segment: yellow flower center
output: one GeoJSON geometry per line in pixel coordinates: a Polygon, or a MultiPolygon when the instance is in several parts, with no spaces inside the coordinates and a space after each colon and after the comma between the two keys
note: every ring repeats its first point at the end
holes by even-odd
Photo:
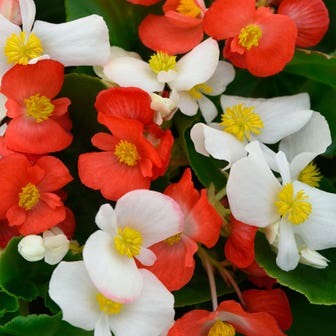
{"type": "Polygon", "coordinates": [[[32,59],[40,56],[43,54],[43,50],[42,45],[40,40],[34,33],[30,33],[27,39],[26,37],[26,33],[21,31],[19,35],[13,34],[8,38],[7,37],[6,43],[4,47],[4,53],[7,58],[7,62],[10,64],[19,64],[26,65],[32,59]]]}
{"type": "Polygon", "coordinates": [[[19,206],[26,210],[30,210],[31,209],[38,203],[40,196],[39,190],[38,189],[34,184],[30,183],[29,182],[26,186],[22,187],[21,191],[19,194],[19,206]]]}
{"type": "Polygon", "coordinates": [[[207,336],[233,336],[236,334],[235,331],[234,327],[230,324],[229,323],[218,320],[214,323],[214,324],[209,331],[207,336]]]}
{"type": "Polygon", "coordinates": [[[136,230],[126,226],[124,229],[120,228],[118,230],[118,236],[115,237],[114,240],[116,250],[118,251],[120,255],[124,255],[130,258],[139,254],[142,246],[143,240],[141,233],[136,230]]]}
{"type": "Polygon", "coordinates": [[[180,0],[179,4],[176,10],[181,14],[187,16],[193,17],[197,17],[201,14],[201,10],[193,0],[180,0]]]}
{"type": "Polygon", "coordinates": [[[294,196],[294,189],[292,183],[286,183],[282,188],[278,194],[278,198],[279,200],[275,202],[276,207],[277,206],[279,214],[288,221],[296,225],[303,223],[307,219],[311,213],[312,209],[311,203],[305,201],[308,197],[303,190],[298,191],[294,196]]]}
{"type": "Polygon", "coordinates": [[[241,29],[238,39],[240,45],[248,50],[249,50],[253,47],[257,47],[259,45],[259,41],[262,35],[262,31],[260,27],[259,26],[254,24],[251,24],[241,29]]]}
{"type": "Polygon", "coordinates": [[[175,245],[176,244],[181,240],[182,233],[183,232],[179,233],[168,238],[164,240],[164,242],[171,246],[175,245]]]}
{"type": "Polygon", "coordinates": [[[322,178],[322,176],[319,170],[314,163],[311,162],[311,163],[306,166],[300,173],[298,179],[300,181],[313,187],[319,187],[319,184],[322,178]]]}
{"type": "Polygon", "coordinates": [[[51,116],[55,106],[52,104],[49,98],[45,96],[41,96],[40,94],[36,94],[36,95],[30,97],[24,100],[25,105],[26,109],[26,116],[34,118],[37,123],[39,123],[46,120],[51,116]]]}
{"type": "Polygon", "coordinates": [[[189,93],[196,99],[201,99],[202,97],[202,92],[206,94],[212,94],[210,93],[214,90],[211,87],[204,83],[200,84],[198,84],[194,86],[194,87],[189,90],[189,93]]]}
{"type": "Polygon", "coordinates": [[[235,136],[238,140],[242,141],[245,139],[250,140],[251,133],[256,134],[260,134],[261,130],[264,126],[262,121],[259,115],[254,112],[254,106],[248,107],[245,106],[244,103],[240,103],[231,107],[227,107],[225,111],[221,116],[221,125],[224,126],[224,130],[229,133],[235,136]]]}
{"type": "Polygon", "coordinates": [[[118,144],[116,146],[114,152],[115,156],[116,156],[120,163],[123,163],[130,167],[136,165],[139,158],[139,155],[136,146],[132,143],[129,142],[125,140],[120,140],[118,144]]]}
{"type": "Polygon", "coordinates": [[[166,53],[167,52],[161,51],[157,51],[156,53],[151,56],[149,61],[149,65],[153,71],[153,72],[157,74],[162,71],[167,71],[172,70],[175,68],[176,64],[176,56],[171,56],[166,53]]]}
{"type": "Polygon", "coordinates": [[[119,314],[121,310],[122,306],[122,304],[111,300],[105,297],[105,296],[98,292],[96,295],[96,300],[99,304],[99,307],[102,312],[108,315],[117,314],[119,314]]]}

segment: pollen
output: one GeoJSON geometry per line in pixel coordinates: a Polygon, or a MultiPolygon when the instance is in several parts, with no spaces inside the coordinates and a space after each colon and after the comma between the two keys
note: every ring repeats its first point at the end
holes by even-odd
{"type": "Polygon", "coordinates": [[[284,218],[291,223],[296,225],[301,224],[308,219],[312,210],[312,204],[306,201],[309,197],[305,194],[303,190],[298,191],[294,196],[294,188],[292,183],[286,183],[282,188],[278,194],[278,199],[275,203],[278,209],[278,213],[284,218]]]}
{"type": "Polygon", "coordinates": [[[141,233],[136,230],[127,226],[124,228],[119,228],[118,230],[118,234],[114,239],[115,247],[119,254],[122,255],[126,256],[130,258],[139,254],[142,246],[143,240],[141,233]]]}
{"type": "Polygon", "coordinates": [[[178,233],[178,234],[172,236],[164,240],[164,242],[171,246],[172,246],[178,243],[181,239],[182,233],[178,233]]]}
{"type": "Polygon", "coordinates": [[[235,331],[234,327],[229,323],[218,320],[217,320],[210,329],[207,335],[208,336],[233,336],[236,334],[235,331]]]}
{"type": "Polygon", "coordinates": [[[176,10],[178,12],[183,15],[197,18],[201,13],[201,10],[193,0],[180,0],[179,4],[176,10]]]}
{"type": "Polygon", "coordinates": [[[27,65],[30,60],[37,57],[41,56],[43,53],[43,48],[40,39],[32,32],[27,38],[25,32],[20,32],[20,35],[13,34],[7,39],[4,48],[4,53],[7,58],[7,62],[10,64],[18,64],[27,65]]]}
{"type": "Polygon", "coordinates": [[[163,51],[158,51],[150,57],[149,64],[154,73],[158,74],[159,72],[164,71],[168,72],[170,70],[174,70],[176,65],[176,56],[171,56],[165,52],[163,51]]]}
{"type": "Polygon", "coordinates": [[[26,116],[34,118],[37,123],[39,123],[46,120],[51,116],[53,111],[55,107],[51,102],[49,98],[45,96],[41,96],[40,94],[36,94],[36,95],[30,97],[24,100],[25,105],[26,109],[26,116]]]}
{"type": "Polygon", "coordinates": [[[202,92],[206,94],[211,94],[213,90],[211,87],[204,83],[200,84],[198,84],[194,86],[194,87],[189,90],[190,95],[196,99],[201,99],[202,97],[202,92]]]}
{"type": "Polygon", "coordinates": [[[22,187],[21,191],[19,194],[19,206],[27,211],[32,209],[38,202],[40,198],[40,194],[38,189],[34,184],[30,183],[29,182],[26,186],[22,187]]]}
{"type": "Polygon", "coordinates": [[[96,295],[96,301],[97,301],[99,305],[99,309],[105,314],[107,315],[118,314],[120,313],[122,306],[122,304],[118,302],[113,301],[107,298],[102,294],[98,292],[96,295]]]}
{"type": "Polygon", "coordinates": [[[254,106],[246,107],[244,103],[240,103],[231,107],[227,107],[225,111],[221,116],[221,124],[224,128],[224,132],[225,131],[235,136],[238,140],[242,141],[246,139],[250,140],[252,134],[256,135],[261,133],[261,130],[264,126],[262,121],[259,115],[254,112],[254,106]]]}
{"type": "Polygon", "coordinates": [[[313,162],[312,162],[306,166],[300,173],[298,179],[300,181],[313,187],[319,187],[320,182],[322,178],[321,172],[319,170],[313,162]]]}
{"type": "Polygon", "coordinates": [[[249,50],[253,47],[257,47],[259,45],[259,41],[262,36],[262,32],[261,28],[257,25],[253,24],[251,24],[241,29],[238,39],[240,45],[248,50],[249,50]]]}
{"type": "Polygon", "coordinates": [[[139,158],[139,155],[136,146],[132,143],[129,142],[125,140],[120,140],[118,144],[117,144],[115,148],[114,153],[120,163],[124,163],[126,165],[131,167],[136,165],[139,158]]]}

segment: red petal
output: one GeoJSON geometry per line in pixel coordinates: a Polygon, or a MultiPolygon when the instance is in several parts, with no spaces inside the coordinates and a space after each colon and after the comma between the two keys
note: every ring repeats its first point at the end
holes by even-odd
{"type": "Polygon", "coordinates": [[[261,268],[255,261],[247,267],[241,270],[248,274],[248,280],[254,284],[256,286],[260,288],[265,288],[270,289],[275,285],[277,281],[267,275],[263,268],[261,268]]]}
{"type": "Polygon", "coordinates": [[[0,219],[0,246],[1,248],[5,248],[10,240],[12,238],[20,235],[19,233],[15,227],[11,227],[8,225],[8,221],[6,219],[2,219],[1,221],[0,219]]]}
{"type": "Polygon", "coordinates": [[[75,231],[76,224],[75,219],[75,217],[72,211],[72,210],[67,207],[65,207],[66,212],[66,216],[64,220],[56,225],[63,231],[63,232],[69,240],[73,238],[75,231]]]}
{"type": "Polygon", "coordinates": [[[94,146],[102,150],[107,151],[114,151],[115,147],[119,141],[120,140],[110,134],[109,134],[101,132],[96,134],[92,137],[91,141],[94,146]]]}
{"type": "Polygon", "coordinates": [[[278,13],[289,16],[296,24],[298,29],[298,34],[296,42],[296,45],[300,47],[311,47],[317,44],[323,37],[327,31],[329,26],[329,14],[327,8],[322,0],[283,0],[278,9],[278,13]]]}
{"type": "Polygon", "coordinates": [[[129,2],[135,4],[147,6],[150,6],[159,2],[161,0],[126,0],[129,2]]]}
{"type": "Polygon", "coordinates": [[[243,298],[246,304],[245,310],[248,312],[267,312],[271,314],[277,321],[281,329],[285,330],[289,329],[292,323],[292,316],[290,306],[287,297],[285,293],[282,289],[278,288],[279,289],[259,290],[254,289],[243,291],[242,294],[243,298]]]}
{"type": "Polygon", "coordinates": [[[191,28],[185,28],[172,24],[168,18],[164,16],[159,16],[150,14],[143,20],[139,26],[139,31],[138,29],[139,36],[143,44],[149,48],[155,51],[161,50],[166,52],[171,55],[174,55],[188,52],[202,41],[203,37],[203,29],[201,24],[191,28]]]}

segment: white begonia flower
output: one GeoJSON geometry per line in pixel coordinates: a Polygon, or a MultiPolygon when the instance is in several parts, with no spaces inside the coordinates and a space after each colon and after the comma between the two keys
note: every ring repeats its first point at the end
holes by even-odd
{"type": "Polygon", "coordinates": [[[197,123],[192,127],[190,135],[195,147],[196,152],[206,156],[211,156],[220,160],[224,160],[228,162],[226,169],[230,168],[231,164],[248,154],[245,149],[246,144],[254,140],[258,140],[262,143],[269,144],[274,144],[286,137],[300,130],[310,119],[313,112],[310,108],[310,103],[308,93],[301,93],[296,95],[276,97],[268,99],[264,98],[246,98],[244,97],[221,95],[221,105],[223,112],[220,123],[212,123],[208,125],[201,123],[197,123]]]}
{"type": "Polygon", "coordinates": [[[177,110],[177,107],[175,102],[173,99],[160,96],[160,95],[154,93],[150,93],[151,100],[151,104],[150,106],[153,111],[154,109],[154,121],[157,125],[161,125],[163,122],[171,119],[177,110]]]}
{"type": "Polygon", "coordinates": [[[286,271],[295,269],[300,259],[299,250],[302,245],[312,250],[322,250],[336,246],[336,226],[335,222],[336,214],[336,195],[331,193],[319,190],[296,180],[291,180],[290,167],[284,152],[279,151],[276,156],[276,160],[281,177],[281,184],[272,172],[267,163],[258,142],[254,141],[247,145],[246,149],[250,154],[246,157],[241,159],[232,165],[227,185],[227,193],[232,214],[238,220],[250,225],[266,228],[278,225],[278,229],[274,230],[278,237],[276,244],[277,250],[276,262],[279,267],[286,271]]]}
{"type": "Polygon", "coordinates": [[[174,297],[152,273],[144,269],[138,271],[143,280],[143,286],[140,294],[134,301],[126,303],[113,301],[105,297],[104,293],[97,289],[91,280],[83,262],[77,261],[75,262],[61,262],[55,269],[51,277],[49,285],[49,295],[61,308],[64,320],[77,327],[87,330],[94,330],[94,336],[111,336],[111,330],[115,336],[156,336],[160,335],[162,331],[167,330],[173,322],[174,316],[174,297]]]}
{"type": "Polygon", "coordinates": [[[120,302],[129,302],[135,299],[140,293],[143,285],[141,276],[135,262],[134,258],[138,259],[143,265],[152,265],[156,259],[155,254],[147,247],[181,232],[183,228],[184,217],[179,205],[171,198],[161,193],[149,190],[139,190],[129,191],[117,201],[114,210],[110,204],[102,204],[96,216],[96,223],[100,230],[96,231],[87,239],[83,251],[83,259],[89,274],[96,287],[109,299],[120,302]]]}
{"type": "Polygon", "coordinates": [[[0,74],[1,76],[12,66],[16,64],[27,64],[33,59],[37,58],[46,54],[52,59],[56,60],[64,64],[64,66],[87,65],[103,65],[108,61],[110,50],[108,30],[107,26],[102,17],[97,15],[92,15],[69,22],[58,24],[54,24],[38,20],[34,22],[36,12],[36,8],[33,0],[20,0],[20,7],[22,19],[22,30],[18,25],[14,24],[4,17],[0,15],[0,45],[4,51],[0,55],[0,74]]]}

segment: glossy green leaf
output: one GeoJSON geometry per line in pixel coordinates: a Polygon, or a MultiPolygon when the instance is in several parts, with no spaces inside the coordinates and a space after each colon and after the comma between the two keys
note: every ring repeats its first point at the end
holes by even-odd
{"type": "Polygon", "coordinates": [[[16,297],[9,294],[3,291],[0,291],[0,317],[1,317],[8,312],[15,312],[18,308],[18,301],[16,297]]]}
{"type": "Polygon", "coordinates": [[[269,244],[262,234],[258,234],[256,238],[255,244],[256,260],[265,270],[269,276],[276,278],[279,283],[305,295],[311,303],[317,304],[330,305],[336,304],[336,250],[332,249],[321,251],[321,254],[330,260],[328,267],[324,269],[318,269],[305,265],[301,264],[294,270],[287,272],[280,269],[276,264],[275,259],[276,255],[271,249],[269,244]]]}

